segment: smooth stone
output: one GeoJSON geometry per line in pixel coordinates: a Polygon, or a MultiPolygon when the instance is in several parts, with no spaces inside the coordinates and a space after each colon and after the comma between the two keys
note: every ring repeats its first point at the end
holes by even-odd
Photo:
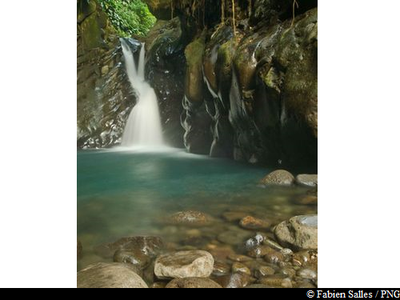
{"type": "Polygon", "coordinates": [[[229,222],[234,222],[239,221],[244,218],[249,214],[245,212],[226,212],[222,215],[225,220],[229,222]]]}
{"type": "Polygon", "coordinates": [[[317,274],[314,270],[308,269],[302,268],[304,269],[300,269],[297,273],[298,276],[302,278],[307,279],[313,280],[317,279],[317,274]]]}
{"type": "Polygon", "coordinates": [[[128,237],[122,238],[113,243],[101,245],[95,248],[95,253],[100,256],[104,258],[112,258],[117,250],[122,249],[132,251],[140,251],[149,256],[153,258],[157,256],[164,248],[164,244],[161,238],[149,236],[143,237],[128,237]]]}
{"type": "Polygon", "coordinates": [[[167,219],[168,223],[176,225],[194,226],[195,227],[207,226],[211,224],[211,217],[201,212],[197,211],[182,211],[184,212],[179,212],[172,215],[167,219]]]}
{"type": "Polygon", "coordinates": [[[271,223],[265,220],[259,219],[251,216],[247,216],[240,221],[240,226],[243,228],[253,230],[259,230],[263,229],[265,230],[270,228],[271,224],[271,223]]]}
{"type": "Polygon", "coordinates": [[[277,251],[268,246],[265,246],[261,245],[263,246],[258,246],[254,248],[247,253],[248,255],[249,256],[255,258],[260,258],[272,253],[272,254],[277,252],[277,251]]]}
{"type": "Polygon", "coordinates": [[[166,288],[170,289],[174,288],[189,289],[220,289],[223,287],[214,281],[208,278],[184,278],[182,279],[175,279],[170,282],[166,287],[166,288]]]}
{"type": "Polygon", "coordinates": [[[276,272],[274,268],[267,266],[260,266],[256,271],[255,273],[257,278],[260,278],[272,275],[274,275],[276,272]]]}
{"type": "Polygon", "coordinates": [[[79,261],[82,257],[83,251],[83,247],[80,241],[78,239],[77,244],[77,257],[79,261]]]}
{"type": "Polygon", "coordinates": [[[243,288],[253,283],[254,281],[251,277],[245,274],[241,273],[236,273],[234,274],[218,278],[219,285],[220,283],[223,288],[243,288]]]}
{"type": "Polygon", "coordinates": [[[100,263],[91,265],[78,273],[77,278],[77,284],[78,288],[148,288],[147,284],[143,280],[140,276],[133,271],[128,265],[124,264],[114,263],[110,264],[104,263],[100,263]]]}
{"type": "Polygon", "coordinates": [[[219,261],[215,261],[214,266],[213,272],[212,275],[215,276],[224,276],[229,274],[231,270],[231,267],[227,264],[223,262],[219,261]]]}
{"type": "Polygon", "coordinates": [[[294,278],[296,275],[296,270],[294,268],[290,267],[286,266],[288,267],[283,267],[280,271],[279,273],[285,276],[290,278],[294,278]]]}
{"type": "Polygon", "coordinates": [[[213,247],[215,248],[209,250],[209,251],[215,259],[224,260],[226,260],[230,255],[234,254],[234,250],[228,245],[220,245],[216,247],[213,247]]]}
{"type": "Polygon", "coordinates": [[[272,275],[260,279],[260,283],[269,286],[276,288],[292,288],[293,286],[293,284],[290,278],[286,277],[283,275],[272,275]]]}
{"type": "Polygon", "coordinates": [[[262,179],[260,183],[266,185],[277,185],[290,186],[294,184],[295,180],[294,176],[289,172],[285,170],[277,170],[272,172],[262,179]]]}
{"type": "Polygon", "coordinates": [[[316,196],[310,195],[306,195],[308,196],[305,196],[298,201],[300,204],[305,205],[316,205],[318,202],[318,197],[316,196]]]}
{"type": "Polygon", "coordinates": [[[214,260],[213,256],[209,253],[205,251],[183,251],[170,254],[162,255],[156,259],[154,272],[157,277],[161,279],[170,278],[208,277],[212,274],[214,266],[214,260]]]}
{"type": "Polygon", "coordinates": [[[272,248],[278,251],[280,251],[285,248],[281,246],[276,242],[270,239],[266,238],[263,242],[263,244],[272,248]]]}
{"type": "Polygon", "coordinates": [[[294,250],[317,249],[318,247],[318,233],[317,222],[318,220],[317,215],[308,215],[304,216],[297,216],[292,218],[288,221],[285,221],[276,226],[275,231],[275,235],[278,241],[282,246],[294,249],[294,250]]]}
{"type": "Polygon", "coordinates": [[[307,251],[301,251],[294,254],[292,258],[292,264],[295,266],[300,266],[298,267],[305,266],[316,266],[318,262],[318,253],[315,251],[309,251],[305,250],[307,251]]]}
{"type": "Polygon", "coordinates": [[[258,232],[255,236],[247,240],[245,244],[247,250],[249,251],[253,249],[258,246],[262,245],[268,238],[265,234],[259,233],[258,232]]]}
{"type": "Polygon", "coordinates": [[[150,288],[155,289],[162,289],[166,288],[167,283],[165,282],[156,282],[152,284],[150,288]]]}
{"type": "Polygon", "coordinates": [[[218,236],[218,241],[222,242],[222,243],[235,246],[240,245],[248,238],[251,236],[251,233],[244,231],[234,230],[236,231],[228,231],[224,232],[219,235],[218,236]]]}
{"type": "Polygon", "coordinates": [[[235,273],[241,273],[246,274],[250,276],[251,276],[251,270],[245,265],[237,262],[232,265],[232,272],[235,273]]]}
{"type": "Polygon", "coordinates": [[[252,258],[244,255],[233,254],[233,255],[228,256],[228,259],[235,262],[248,262],[253,260],[252,258]]]}
{"type": "Polygon", "coordinates": [[[116,251],[113,258],[114,262],[121,263],[131,264],[136,266],[140,269],[144,269],[149,265],[151,260],[149,256],[145,255],[144,253],[139,250],[133,251],[125,250],[121,249],[116,251]]]}
{"type": "Polygon", "coordinates": [[[318,184],[318,175],[316,174],[301,174],[297,176],[296,177],[296,183],[299,185],[310,187],[316,187],[318,184]]]}
{"type": "Polygon", "coordinates": [[[284,255],[280,252],[276,251],[275,250],[271,248],[271,252],[270,250],[264,257],[264,260],[269,263],[276,264],[278,264],[284,261],[285,259],[284,255]]]}

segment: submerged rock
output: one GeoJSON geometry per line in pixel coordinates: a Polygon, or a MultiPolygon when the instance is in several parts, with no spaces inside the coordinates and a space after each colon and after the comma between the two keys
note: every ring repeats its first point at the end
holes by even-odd
{"type": "Polygon", "coordinates": [[[301,174],[297,176],[296,177],[296,183],[299,185],[310,187],[316,187],[318,184],[318,175],[316,174],[301,174]]]}
{"type": "Polygon", "coordinates": [[[260,283],[274,288],[291,288],[293,287],[293,283],[291,279],[283,275],[270,275],[272,276],[267,276],[263,278],[260,279],[260,283]]]}
{"type": "Polygon", "coordinates": [[[169,217],[168,217],[167,221],[169,224],[178,225],[182,225],[198,227],[210,225],[212,223],[211,221],[211,217],[201,212],[195,211],[182,211],[184,212],[179,212],[174,214],[169,217]]]}
{"type": "Polygon", "coordinates": [[[251,216],[247,216],[240,221],[240,226],[243,228],[251,230],[258,230],[263,229],[265,230],[270,228],[271,224],[269,221],[256,218],[251,216]]]}
{"type": "Polygon", "coordinates": [[[150,257],[145,254],[141,251],[137,249],[138,250],[130,250],[132,251],[120,249],[115,252],[114,257],[114,262],[122,263],[131,264],[138,267],[138,268],[143,270],[144,269],[150,264],[150,257]]]}
{"type": "Polygon", "coordinates": [[[98,263],[90,266],[86,268],[78,273],[77,282],[78,288],[148,288],[147,284],[143,281],[144,280],[125,264],[119,264],[115,263],[111,264],[102,263],[98,263]]]}
{"type": "Polygon", "coordinates": [[[218,284],[212,280],[207,278],[185,278],[181,279],[176,279],[171,281],[166,287],[167,288],[174,288],[189,289],[193,288],[202,289],[220,289],[223,287],[218,284]]]}
{"type": "Polygon", "coordinates": [[[161,238],[157,237],[124,237],[113,243],[101,245],[95,248],[96,254],[102,257],[107,258],[112,258],[117,250],[124,250],[136,253],[141,252],[145,255],[150,257],[154,257],[158,255],[164,248],[164,244],[161,238]]]}
{"type": "Polygon", "coordinates": [[[251,271],[246,265],[237,262],[232,265],[232,272],[235,273],[241,273],[246,274],[250,276],[251,276],[251,271]]]}
{"type": "Polygon", "coordinates": [[[209,253],[205,251],[183,251],[170,254],[163,255],[158,257],[155,263],[155,269],[154,271],[156,276],[161,279],[168,278],[177,278],[200,277],[204,278],[208,277],[212,274],[214,266],[214,260],[213,256],[209,253]]]}
{"type": "Polygon", "coordinates": [[[228,231],[224,232],[218,236],[218,241],[219,241],[225,244],[232,245],[234,246],[243,244],[245,240],[251,236],[251,233],[241,230],[234,230],[236,231],[230,230],[232,231],[228,231]]]}
{"type": "Polygon", "coordinates": [[[277,185],[290,186],[294,184],[295,180],[294,176],[289,172],[285,170],[277,170],[272,172],[262,179],[260,183],[266,185],[277,185]]]}
{"type": "Polygon", "coordinates": [[[280,244],[286,247],[292,248],[296,250],[313,249],[318,249],[318,241],[317,237],[318,231],[317,222],[317,215],[307,215],[305,216],[299,216],[292,218],[288,221],[284,221],[275,228],[275,233],[276,237],[280,244]]]}

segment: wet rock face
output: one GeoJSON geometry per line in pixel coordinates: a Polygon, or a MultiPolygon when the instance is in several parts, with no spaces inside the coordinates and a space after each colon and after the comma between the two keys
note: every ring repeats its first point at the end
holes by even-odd
{"type": "MultiPolygon", "coordinates": [[[[274,10],[278,11],[283,22],[258,22],[256,27],[251,30],[244,26],[239,26],[234,39],[231,26],[221,25],[214,31],[210,31],[207,39],[203,56],[203,71],[206,91],[200,92],[201,83],[197,81],[186,81],[184,107],[186,120],[191,118],[196,121],[184,122],[186,134],[190,136],[184,146],[191,151],[191,133],[207,130],[211,132],[212,142],[208,149],[211,156],[233,156],[236,160],[273,165],[294,166],[298,167],[307,166],[316,167],[317,132],[317,10],[313,9],[297,16],[292,27],[291,13],[285,17],[286,7],[292,8],[292,1],[256,1],[254,7],[261,15],[268,14],[273,20],[273,13],[267,9],[268,5],[274,10]],[[204,109],[200,104],[200,98],[204,98],[204,105],[209,117],[204,114],[204,109]],[[207,121],[210,116],[213,122],[207,121]]],[[[209,135],[205,134],[201,135],[197,134],[196,144],[205,147],[209,144],[209,135]],[[204,139],[202,144],[198,139],[204,139]]],[[[196,57],[193,52],[190,46],[187,50],[187,57],[196,57]]]]}
{"type": "Polygon", "coordinates": [[[146,77],[155,91],[158,99],[163,129],[164,139],[169,145],[174,147],[183,148],[183,137],[184,131],[180,123],[181,114],[183,110],[182,105],[182,101],[184,94],[185,68],[186,63],[184,50],[188,42],[184,36],[179,18],[176,18],[170,21],[158,21],[155,26],[149,33],[145,40],[146,46],[146,77]]]}
{"type": "Polygon", "coordinates": [[[120,143],[127,118],[136,101],[134,93],[131,88],[126,74],[119,40],[107,18],[95,1],[78,0],[78,48],[78,64],[77,68],[78,74],[77,125],[77,146],[82,149],[110,147],[120,143]]]}
{"type": "Polygon", "coordinates": [[[92,265],[83,270],[78,273],[77,282],[78,288],[148,288],[147,284],[143,280],[142,278],[126,265],[113,263],[115,264],[97,263],[99,264],[92,265]]]}

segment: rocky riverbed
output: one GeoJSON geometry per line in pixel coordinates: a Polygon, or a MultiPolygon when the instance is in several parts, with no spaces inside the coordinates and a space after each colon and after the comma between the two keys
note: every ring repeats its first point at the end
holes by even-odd
{"type": "MultiPolygon", "coordinates": [[[[158,225],[146,231],[146,236],[133,235],[129,237],[120,237],[107,243],[95,244],[93,236],[81,235],[78,244],[78,287],[83,288],[106,287],[137,288],[314,288],[318,285],[317,197],[316,187],[306,186],[285,170],[278,170],[268,175],[259,182],[259,189],[279,189],[279,196],[262,201],[258,198],[238,201],[233,199],[227,203],[216,201],[212,207],[200,209],[201,205],[192,209],[172,212],[167,208],[168,214],[151,220],[158,225]],[[287,178],[292,178],[291,186],[287,185],[287,178]]],[[[301,175],[296,178],[304,178],[317,184],[317,176],[301,175]]],[[[132,224],[137,224],[139,220],[132,220],[132,224]]],[[[131,232],[139,232],[133,228],[131,232]]]]}

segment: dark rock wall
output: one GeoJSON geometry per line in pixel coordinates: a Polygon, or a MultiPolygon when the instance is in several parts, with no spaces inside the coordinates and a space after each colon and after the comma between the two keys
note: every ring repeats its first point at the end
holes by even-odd
{"type": "Polygon", "coordinates": [[[115,33],[107,17],[95,0],[77,0],[78,8],[77,29],[78,35],[77,46],[77,58],[78,62],[77,73],[77,146],[82,149],[111,147],[120,143],[125,124],[131,110],[135,104],[135,96],[127,78],[123,61],[119,38],[115,33]]]}

